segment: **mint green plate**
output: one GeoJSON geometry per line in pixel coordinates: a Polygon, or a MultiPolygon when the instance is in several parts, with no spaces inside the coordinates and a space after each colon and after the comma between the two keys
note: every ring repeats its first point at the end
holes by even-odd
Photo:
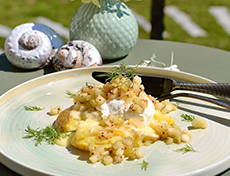
{"type": "MultiPolygon", "coordinates": [[[[73,92],[78,91],[86,82],[97,83],[91,76],[91,72],[95,70],[104,71],[111,69],[113,66],[101,66],[103,67],[86,68],[64,71],[43,76],[24,83],[8,91],[0,97],[0,161],[9,168],[22,175],[34,176],[39,175],[64,175],[68,176],[77,175],[154,175],[169,175],[214,175],[219,173],[228,168],[230,164],[230,131],[229,127],[208,119],[209,118],[225,120],[224,119],[230,120],[230,112],[213,104],[194,99],[186,98],[176,98],[180,103],[178,110],[170,114],[180,126],[183,130],[192,124],[188,122],[181,121],[180,115],[184,113],[196,115],[206,120],[208,124],[208,128],[204,130],[193,130],[194,137],[191,142],[192,146],[199,152],[192,152],[184,154],[173,151],[184,146],[185,144],[176,145],[176,144],[166,146],[163,142],[159,141],[149,146],[141,148],[145,156],[143,159],[134,161],[125,161],[121,164],[105,166],[100,163],[91,164],[88,159],[88,154],[77,149],[60,147],[56,145],[51,146],[44,143],[36,147],[35,142],[31,139],[22,139],[26,135],[25,130],[29,124],[33,128],[42,128],[53,123],[57,117],[47,115],[51,106],[59,105],[63,109],[72,105],[72,99],[67,97],[66,90],[73,92]],[[32,105],[46,108],[41,111],[33,112],[24,110],[24,105],[32,105]],[[141,164],[144,158],[149,164],[147,170],[141,170],[141,164]]],[[[172,77],[177,79],[200,83],[203,82],[211,82],[210,80],[194,75],[182,72],[177,72],[154,68],[138,68],[137,73],[154,74],[172,77]]]]}

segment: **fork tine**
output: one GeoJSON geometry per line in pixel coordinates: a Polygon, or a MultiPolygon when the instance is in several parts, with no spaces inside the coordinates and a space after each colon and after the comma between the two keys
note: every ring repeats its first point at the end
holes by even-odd
{"type": "Polygon", "coordinates": [[[174,94],[169,94],[158,98],[159,101],[162,101],[168,99],[172,99],[178,97],[187,97],[194,98],[209,102],[223,107],[230,109],[230,101],[228,101],[212,98],[199,95],[187,93],[178,93],[174,94]]]}

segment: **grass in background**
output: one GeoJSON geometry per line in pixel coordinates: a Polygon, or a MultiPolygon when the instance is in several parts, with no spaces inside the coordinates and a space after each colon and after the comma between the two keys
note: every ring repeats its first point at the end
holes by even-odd
{"type": "Polygon", "coordinates": [[[179,41],[183,42],[196,44],[208,46],[222,49],[230,51],[230,40],[229,42],[230,37],[224,30],[217,22],[214,17],[209,14],[208,9],[211,6],[225,6],[229,8],[229,13],[230,11],[230,1],[226,0],[211,0],[199,1],[179,0],[172,0],[168,1],[167,5],[174,5],[178,6],[179,9],[186,12],[186,13],[190,15],[194,22],[195,22],[200,25],[203,29],[207,31],[207,36],[205,37],[199,37],[195,38],[190,36],[186,33],[182,32],[181,31],[180,27],[168,17],[165,18],[166,30],[169,34],[170,36],[166,39],[168,40],[179,41]],[[173,27],[176,29],[171,29],[171,27],[173,27]],[[180,39],[180,33],[182,34],[180,39]]]}
{"type": "MultiPolygon", "coordinates": [[[[169,17],[165,15],[164,22],[165,26],[165,30],[168,35],[164,40],[175,41],[195,44],[213,47],[225,50],[230,51],[230,37],[216,21],[214,17],[209,14],[208,9],[211,6],[224,6],[228,7],[230,12],[230,0],[207,0],[203,1],[199,0],[165,0],[165,6],[173,5],[177,6],[181,10],[185,12],[191,16],[192,20],[202,27],[203,29],[207,31],[207,37],[192,37],[187,33],[177,24],[169,17]]],[[[0,24],[8,26],[12,28],[20,24],[28,22],[34,22],[34,19],[40,16],[43,16],[52,20],[58,22],[62,23],[65,27],[68,27],[72,16],[74,13],[80,6],[82,4],[80,0],[71,1],[69,0],[6,0],[0,0],[0,24]]],[[[143,0],[141,1],[131,0],[125,3],[133,10],[137,13],[145,17],[149,22],[150,20],[151,0],[143,0]]],[[[146,32],[141,28],[139,28],[139,39],[149,39],[150,34],[146,32]]],[[[0,48],[4,48],[5,38],[0,38],[0,48]]]]}
{"type": "MultiPolygon", "coordinates": [[[[211,6],[224,6],[228,8],[230,13],[230,0],[207,0],[203,1],[197,0],[165,0],[165,6],[173,5],[178,7],[178,8],[186,13],[191,16],[192,20],[203,28],[207,33],[207,37],[192,37],[185,31],[176,23],[172,19],[166,15],[164,17],[165,30],[168,35],[164,40],[175,41],[195,44],[213,47],[225,50],[230,51],[230,37],[224,30],[217,22],[215,18],[209,14],[208,8],[211,6]]],[[[131,0],[131,1],[125,3],[136,12],[143,15],[150,21],[150,11],[146,9],[151,7],[151,0],[142,0],[142,2],[138,2],[139,6],[131,0]],[[140,4],[143,2],[145,6],[140,4]]],[[[149,38],[149,34],[142,30],[140,34],[140,38],[149,38]]]]}

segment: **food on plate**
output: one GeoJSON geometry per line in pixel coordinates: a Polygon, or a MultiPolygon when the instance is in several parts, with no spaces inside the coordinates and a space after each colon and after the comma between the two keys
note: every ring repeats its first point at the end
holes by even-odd
{"type": "Polygon", "coordinates": [[[183,119],[183,121],[191,121],[192,126],[196,129],[205,129],[207,128],[207,124],[205,120],[204,120],[199,117],[195,117],[194,115],[182,114],[181,116],[183,119]]]}
{"type": "Polygon", "coordinates": [[[28,111],[40,111],[44,109],[45,108],[37,107],[39,106],[34,106],[28,105],[30,106],[24,106],[24,109],[28,111]]]}
{"type": "Polygon", "coordinates": [[[188,130],[183,130],[174,123],[174,119],[166,114],[177,109],[177,105],[167,100],[160,102],[155,98],[145,93],[144,87],[141,83],[141,78],[136,76],[131,79],[128,77],[121,74],[105,84],[91,85],[87,84],[81,88],[74,98],[73,105],[61,112],[58,116],[55,122],[55,128],[63,132],[68,131],[72,131],[68,138],[56,140],[56,144],[63,146],[71,146],[89,152],[89,159],[92,163],[101,162],[105,165],[121,163],[124,159],[133,160],[143,158],[144,156],[140,148],[152,144],[158,140],[164,140],[166,144],[179,143],[185,142],[186,143],[190,142],[192,138],[192,133],[188,130]]]}
{"type": "Polygon", "coordinates": [[[191,121],[195,119],[195,116],[194,115],[182,114],[181,117],[183,118],[182,121],[191,121]]]}
{"type": "Polygon", "coordinates": [[[199,129],[197,128],[202,129],[206,129],[207,128],[207,124],[206,121],[205,121],[199,117],[196,117],[193,121],[192,119],[192,123],[191,121],[193,127],[199,129]]]}
{"type": "Polygon", "coordinates": [[[53,106],[50,108],[49,115],[58,115],[62,110],[60,106],[53,106]]]}
{"type": "Polygon", "coordinates": [[[28,125],[25,131],[28,134],[22,138],[25,138],[23,139],[34,138],[36,142],[35,145],[36,146],[37,146],[43,142],[47,142],[47,144],[54,145],[56,140],[62,138],[62,139],[67,137],[69,136],[68,132],[60,132],[60,131],[55,129],[53,125],[46,126],[46,127],[41,129],[39,128],[34,129],[32,128],[28,125]]]}
{"type": "Polygon", "coordinates": [[[178,152],[183,152],[183,154],[187,153],[188,152],[199,152],[193,148],[191,144],[186,144],[185,146],[176,150],[173,151],[178,152]]]}
{"type": "MultiPolygon", "coordinates": [[[[168,145],[174,143],[178,144],[185,143],[185,147],[173,151],[186,153],[197,151],[189,143],[193,137],[192,132],[186,129],[182,129],[175,123],[173,118],[168,113],[176,110],[178,105],[168,100],[165,100],[160,102],[155,98],[145,93],[145,89],[140,77],[134,75],[135,68],[128,67],[123,64],[117,69],[112,70],[109,76],[110,81],[105,84],[98,84],[98,85],[86,83],[77,93],[66,92],[69,98],[73,98],[73,104],[69,107],[62,111],[60,106],[54,106],[50,108],[49,115],[58,115],[54,125],[50,125],[43,129],[32,129],[29,125],[25,131],[28,134],[22,138],[34,138],[37,146],[44,141],[51,145],[56,144],[66,147],[71,146],[89,152],[89,160],[93,163],[100,162],[105,165],[116,164],[120,163],[125,160],[136,160],[144,157],[141,147],[150,145],[159,140],[163,141],[168,145]]],[[[207,128],[207,123],[200,118],[193,115],[182,114],[182,121],[189,121],[195,129],[203,129],[207,128]]],[[[25,110],[33,111],[45,109],[35,106],[24,106],[25,110]]],[[[143,161],[144,166],[149,163],[143,161]]]]}

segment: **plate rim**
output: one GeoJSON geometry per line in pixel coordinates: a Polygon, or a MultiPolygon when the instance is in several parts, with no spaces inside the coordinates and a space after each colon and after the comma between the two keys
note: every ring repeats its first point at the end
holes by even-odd
{"type": "MultiPolygon", "coordinates": [[[[71,74],[72,75],[76,74],[75,72],[83,71],[86,70],[90,70],[94,71],[96,69],[111,69],[119,65],[111,65],[113,66],[108,66],[92,67],[82,68],[69,70],[65,70],[60,72],[56,72],[34,78],[24,82],[12,88],[0,96],[0,100],[8,95],[14,91],[27,84],[30,84],[48,77],[53,77],[57,75],[66,74],[67,74],[69,78],[71,74]]],[[[218,173],[222,172],[228,168],[223,166],[223,163],[228,162],[230,162],[230,156],[229,156],[216,163],[213,164],[201,169],[193,171],[182,175],[195,175],[193,174],[202,175],[206,175],[204,174],[208,171],[214,170],[219,172],[218,173]]],[[[0,159],[1,163],[17,173],[19,173],[19,172],[10,166],[10,162],[13,162],[15,164],[20,165],[20,167],[29,169],[30,170],[34,172],[39,172],[39,174],[47,175],[51,174],[45,171],[39,170],[21,163],[17,160],[11,157],[4,153],[0,150],[0,155],[2,155],[9,161],[4,163],[3,159],[0,159]]],[[[155,70],[161,72],[159,73],[164,72],[173,73],[176,75],[180,75],[182,74],[187,76],[194,77],[198,78],[198,79],[206,81],[208,83],[213,83],[215,82],[211,80],[198,75],[181,71],[177,71],[167,70],[161,68],[151,67],[147,66],[149,67],[138,67],[136,71],[137,71],[137,73],[141,72],[146,68],[155,70]]],[[[64,79],[66,78],[57,78],[59,79],[53,81],[55,81],[64,79]]],[[[5,103],[0,103],[0,107],[5,103]]],[[[134,68],[135,66],[130,65],[134,68]]],[[[37,84],[36,86],[32,86],[34,87],[38,86],[37,84]]],[[[44,84],[46,83],[41,83],[44,84]]],[[[23,92],[22,90],[21,93],[23,92]]]]}
{"type": "MultiPolygon", "coordinates": [[[[62,70],[64,71],[55,72],[39,76],[28,80],[17,85],[5,92],[1,95],[0,94],[0,99],[6,95],[7,94],[8,94],[16,89],[17,89],[25,84],[26,84],[42,79],[55,76],[56,75],[61,75],[67,73],[72,73],[80,71],[87,70],[99,69],[99,70],[104,68],[105,69],[111,69],[120,65],[101,65],[103,66],[93,67],[85,67],[76,69],[62,70]]],[[[206,81],[202,83],[216,83],[212,80],[195,74],[182,71],[167,70],[167,69],[155,67],[150,66],[144,67],[145,66],[140,66],[136,68],[137,73],[141,71],[140,70],[145,72],[144,69],[150,69],[157,70],[161,72],[170,72],[175,74],[176,75],[184,74],[190,77],[194,77],[200,80],[204,80],[206,81]]],[[[131,67],[136,67],[136,65],[128,65],[131,67]]],[[[59,80],[61,79],[56,79],[59,80]]],[[[1,107],[1,102],[0,105],[1,107]]],[[[159,75],[161,75],[160,73],[159,75]]],[[[173,76],[172,78],[174,78],[173,76]]]]}

